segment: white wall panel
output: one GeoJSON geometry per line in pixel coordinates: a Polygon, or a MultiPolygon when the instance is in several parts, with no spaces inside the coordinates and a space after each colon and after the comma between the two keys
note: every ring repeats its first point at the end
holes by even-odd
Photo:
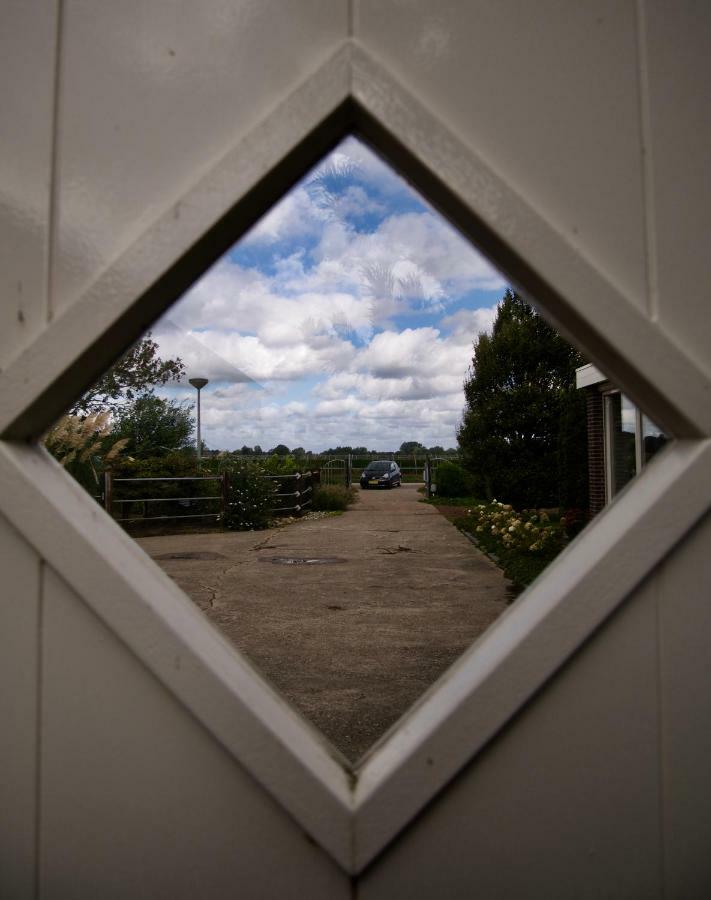
{"type": "Polygon", "coordinates": [[[654,585],[641,588],[639,595],[614,617],[545,689],[390,849],[364,874],[359,900],[389,900],[394,897],[423,898],[548,898],[652,898],[660,896],[659,764],[656,671],[657,641],[654,585]]]}
{"type": "Polygon", "coordinates": [[[660,577],[661,665],[665,827],[667,898],[691,898],[707,896],[711,885],[711,712],[711,553],[711,515],[694,532],[663,568],[660,577]]]}
{"type": "Polygon", "coordinates": [[[40,593],[40,561],[35,552],[4,518],[0,517],[0,574],[3,582],[0,597],[0,897],[17,899],[34,897],[35,867],[36,751],[38,703],[38,649],[40,593]]]}
{"type": "Polygon", "coordinates": [[[47,261],[51,184],[55,59],[57,20],[56,3],[45,0],[4,0],[0,17],[0,366],[2,366],[43,327],[46,311],[47,261]]]}
{"type": "Polygon", "coordinates": [[[640,164],[640,126],[634,3],[610,0],[582,3],[546,0],[530,7],[515,0],[463,2],[456,0],[395,2],[356,0],[355,35],[422,100],[546,216],[571,243],[579,246],[641,307],[645,301],[645,274],[643,188],[640,164]]]}
{"type": "Polygon", "coordinates": [[[57,307],[65,307],[148,225],[241,135],[257,123],[278,100],[321,61],[347,33],[347,0],[210,0],[194,3],[153,0],[102,4],[99,16],[94,0],[66,0],[60,86],[59,165],[59,233],[53,285],[57,307]]]}
{"type": "Polygon", "coordinates": [[[199,725],[50,569],[46,569],[44,629],[41,850],[41,897],[46,898],[133,898],[171,898],[269,897],[332,900],[349,897],[349,881],[333,862],[199,725]]]}
{"type": "Polygon", "coordinates": [[[708,62],[711,57],[711,5],[703,0],[686,0],[670,3],[659,0],[644,2],[645,65],[647,72],[652,187],[651,194],[654,228],[652,248],[655,284],[655,307],[663,324],[707,371],[711,371],[711,323],[709,286],[711,282],[711,179],[708,172],[711,155],[711,79],[708,72],[708,62]]]}

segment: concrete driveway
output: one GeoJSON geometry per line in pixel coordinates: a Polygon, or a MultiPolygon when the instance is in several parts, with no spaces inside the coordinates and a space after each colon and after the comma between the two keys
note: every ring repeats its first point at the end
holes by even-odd
{"type": "Polygon", "coordinates": [[[383,735],[485,629],[503,612],[512,595],[502,572],[431,506],[420,503],[416,485],[403,485],[400,489],[361,491],[358,502],[342,516],[300,522],[263,532],[181,535],[143,538],[137,541],[276,687],[353,762],[383,735]]]}

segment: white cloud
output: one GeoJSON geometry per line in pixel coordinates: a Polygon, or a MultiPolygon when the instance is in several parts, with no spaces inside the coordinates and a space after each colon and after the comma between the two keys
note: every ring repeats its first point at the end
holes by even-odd
{"type": "Polygon", "coordinates": [[[386,400],[374,402],[352,397],[306,405],[306,409],[294,403],[284,405],[273,403],[245,406],[231,411],[211,410],[212,398],[208,395],[203,397],[203,433],[209,446],[220,448],[260,445],[265,450],[282,442],[293,448],[299,445],[314,451],[339,444],[364,445],[371,449],[395,450],[403,440],[418,440],[428,446],[439,444],[451,447],[455,444],[455,429],[461,413],[460,398],[433,406],[418,400],[408,401],[386,400]]]}
{"type": "MultiPolygon", "coordinates": [[[[209,446],[224,447],[259,444],[264,448],[282,443],[316,449],[340,443],[364,444],[383,449],[413,438],[428,444],[452,445],[463,405],[462,382],[471,357],[471,330],[463,342],[457,329],[465,331],[471,316],[448,316],[453,333],[449,336],[432,327],[379,332],[359,350],[328,323],[315,319],[303,324],[301,334],[295,334],[290,324],[267,318],[260,326],[261,337],[214,329],[194,336],[196,344],[207,352],[202,360],[186,353],[178,341],[175,346],[190,364],[215,383],[227,366],[252,377],[264,390],[234,377],[228,385],[210,385],[203,393],[203,429],[209,446]],[[305,377],[317,377],[317,384],[303,400],[279,400],[279,393],[305,377]],[[214,360],[223,361],[222,367],[209,368],[214,360]]],[[[190,388],[182,396],[194,399],[190,388]]]]}
{"type": "Polygon", "coordinates": [[[379,155],[358,139],[349,136],[313,173],[317,177],[325,171],[332,175],[348,175],[366,184],[370,189],[385,195],[391,200],[395,195],[412,191],[406,180],[381,159],[379,155]],[[335,165],[329,164],[332,159],[335,165]]]}
{"type": "Polygon", "coordinates": [[[379,378],[369,374],[341,372],[332,376],[313,389],[314,396],[327,400],[339,398],[345,394],[351,394],[368,401],[377,401],[387,399],[401,399],[430,400],[450,394],[460,395],[463,381],[463,373],[449,374],[440,374],[428,377],[407,376],[398,378],[379,378]]]}
{"type": "Polygon", "coordinates": [[[369,300],[356,292],[331,289],[323,283],[312,282],[322,290],[310,289],[299,260],[289,256],[274,277],[257,274],[229,261],[222,261],[201,279],[169,312],[166,319],[182,332],[218,329],[256,335],[264,343],[289,344],[287,330],[293,331],[295,344],[316,322],[320,331],[331,328],[335,331],[347,324],[355,331],[370,328],[369,300]]]}
{"type": "Polygon", "coordinates": [[[439,324],[442,329],[451,332],[451,339],[471,345],[478,335],[483,332],[490,333],[497,315],[498,303],[492,306],[475,309],[461,309],[456,312],[441,319],[439,324]]]}
{"type": "MultiPolygon", "coordinates": [[[[211,381],[203,393],[203,427],[209,446],[229,448],[258,443],[265,448],[281,442],[315,449],[349,442],[387,450],[409,439],[451,447],[463,404],[462,386],[476,334],[490,329],[497,309],[456,309],[462,298],[476,290],[504,289],[504,281],[477,251],[432,210],[407,211],[411,190],[378,157],[354,139],[349,139],[308,179],[273,208],[244,240],[257,259],[274,250],[269,266],[249,268],[225,257],[194,286],[153,330],[162,355],[183,357],[188,377],[205,376],[211,381]],[[439,313],[438,327],[414,327],[396,330],[393,320],[423,314],[439,313]],[[370,232],[360,230],[370,217],[380,223],[370,232]],[[295,238],[306,239],[299,250],[295,238]]],[[[191,388],[170,388],[171,395],[195,399],[191,388]]]]}
{"type": "Polygon", "coordinates": [[[159,347],[159,354],[163,359],[179,357],[185,366],[185,373],[181,381],[186,384],[191,377],[206,377],[210,380],[231,383],[249,382],[253,380],[236,362],[219,354],[204,340],[203,335],[182,331],[167,320],[163,320],[152,335],[159,347]]]}
{"type": "Polygon", "coordinates": [[[345,222],[333,219],[323,228],[318,246],[313,251],[314,265],[306,269],[301,261],[299,268],[288,272],[289,289],[293,292],[306,291],[320,293],[346,291],[370,300],[371,326],[382,327],[392,317],[423,309],[441,309],[456,302],[462,294],[475,290],[503,290],[505,282],[483,257],[442,219],[430,212],[395,214],[386,219],[371,233],[356,232],[345,222]]]}
{"type": "Polygon", "coordinates": [[[262,217],[243,239],[245,244],[271,243],[296,238],[303,239],[318,234],[323,225],[332,214],[331,210],[315,202],[304,187],[297,187],[284,196],[274,207],[262,217]]]}
{"type": "Polygon", "coordinates": [[[438,283],[443,290],[497,289],[504,286],[502,278],[478,252],[457,232],[441,218],[430,212],[417,213],[412,212],[388,217],[373,234],[359,235],[349,249],[352,256],[375,260],[393,265],[404,260],[412,262],[418,270],[438,283]]]}
{"type": "Polygon", "coordinates": [[[458,342],[441,339],[438,329],[428,328],[406,329],[400,332],[387,331],[376,334],[368,346],[359,352],[353,361],[353,367],[360,371],[367,371],[377,378],[402,378],[406,376],[433,377],[442,374],[454,375],[466,371],[470,355],[467,347],[458,342]]]}
{"type": "Polygon", "coordinates": [[[312,375],[328,374],[354,357],[356,352],[351,343],[334,336],[323,342],[322,346],[313,346],[303,338],[288,345],[269,345],[256,336],[215,331],[201,333],[201,339],[212,348],[218,356],[248,374],[250,378],[259,382],[270,381],[293,381],[312,375]]]}

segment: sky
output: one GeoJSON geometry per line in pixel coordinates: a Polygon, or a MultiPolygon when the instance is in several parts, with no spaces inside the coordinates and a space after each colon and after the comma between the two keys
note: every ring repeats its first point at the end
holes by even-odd
{"type": "Polygon", "coordinates": [[[489,330],[507,284],[496,270],[375,153],[354,137],[347,138],[296,185],[151,328],[162,358],[180,356],[186,367],[185,382],[159,391],[164,396],[195,401],[195,392],[186,379],[205,376],[210,382],[202,392],[202,436],[209,448],[228,450],[257,445],[266,450],[280,444],[317,451],[340,445],[363,446],[376,450],[395,450],[405,441],[416,440],[427,446],[454,447],[464,404],[463,385],[477,333],[489,330]]]}

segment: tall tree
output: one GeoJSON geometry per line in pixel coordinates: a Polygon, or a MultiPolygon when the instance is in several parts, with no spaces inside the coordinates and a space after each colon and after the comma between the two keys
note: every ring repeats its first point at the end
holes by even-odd
{"type": "Polygon", "coordinates": [[[185,368],[180,358],[163,360],[158,354],[158,344],[153,341],[149,332],[140,340],[80,398],[69,412],[74,415],[85,415],[107,409],[115,410],[127,401],[132,401],[137,397],[151,391],[155,387],[180,378],[185,373],[185,368]]]}
{"type": "Polygon", "coordinates": [[[426,448],[418,441],[405,441],[400,445],[399,452],[405,454],[409,454],[426,452],[426,448]]]}
{"type": "Polygon", "coordinates": [[[189,449],[192,445],[193,427],[192,406],[160,398],[150,393],[145,393],[116,409],[112,433],[114,437],[127,440],[127,454],[140,457],[159,457],[178,450],[189,449]]]}
{"type": "Polygon", "coordinates": [[[575,368],[584,362],[580,355],[515,292],[508,289],[500,303],[491,335],[480,333],[474,344],[473,360],[464,385],[465,405],[462,422],[457,435],[464,464],[473,475],[483,496],[500,499],[518,506],[586,506],[586,425],[583,399],[575,388],[575,368]]]}

